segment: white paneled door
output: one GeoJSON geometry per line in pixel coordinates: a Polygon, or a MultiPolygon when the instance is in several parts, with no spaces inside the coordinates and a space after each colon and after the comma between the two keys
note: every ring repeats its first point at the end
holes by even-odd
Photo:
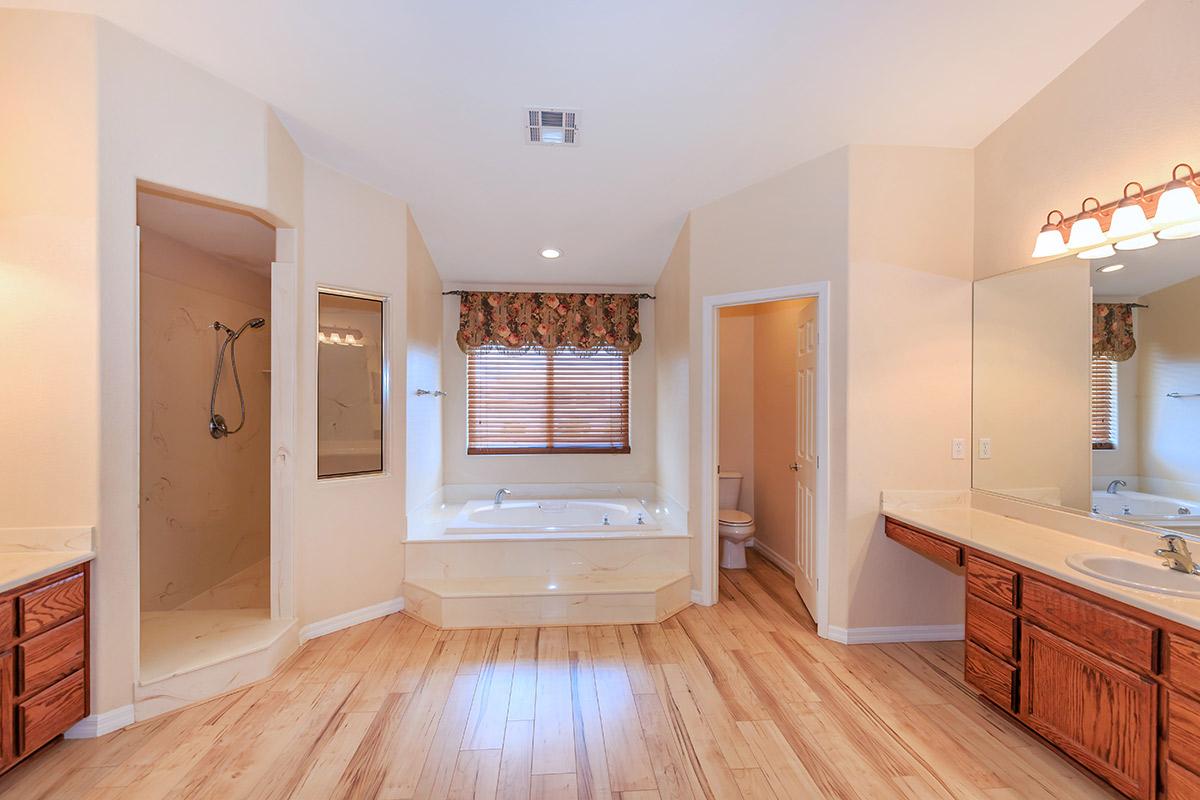
{"type": "Polygon", "coordinates": [[[818,303],[814,299],[804,304],[799,313],[796,337],[796,392],[795,461],[790,465],[795,477],[795,507],[796,563],[794,573],[796,590],[815,620],[817,613],[816,602],[817,592],[816,525],[817,471],[819,466],[817,453],[818,303]]]}

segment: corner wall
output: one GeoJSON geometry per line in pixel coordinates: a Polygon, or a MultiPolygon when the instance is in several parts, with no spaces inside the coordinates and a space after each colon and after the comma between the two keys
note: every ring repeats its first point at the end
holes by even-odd
{"type": "Polygon", "coordinates": [[[446,399],[432,396],[417,397],[412,393],[419,389],[436,390],[442,388],[442,368],[443,284],[410,210],[407,214],[407,362],[406,367],[408,384],[406,426],[406,505],[409,510],[425,502],[443,484],[443,410],[446,399]]]}

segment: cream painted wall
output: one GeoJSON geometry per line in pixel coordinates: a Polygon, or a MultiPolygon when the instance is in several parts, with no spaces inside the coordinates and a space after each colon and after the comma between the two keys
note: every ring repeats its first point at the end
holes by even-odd
{"type": "Polygon", "coordinates": [[[1200,390],[1200,279],[1196,278],[1147,295],[1141,299],[1151,309],[1138,312],[1138,343],[1140,412],[1139,429],[1140,454],[1138,470],[1145,488],[1154,492],[1200,501],[1200,416],[1197,412],[1197,398],[1166,398],[1168,392],[1191,393],[1200,390]]]}
{"type": "MultiPolygon", "coordinates": [[[[656,458],[655,414],[656,392],[655,344],[656,332],[656,310],[654,301],[641,300],[639,309],[642,344],[630,359],[630,454],[466,455],[466,358],[456,342],[459,319],[459,298],[451,295],[444,298],[442,324],[442,385],[448,396],[443,399],[444,480],[447,485],[462,484],[506,485],[512,483],[573,483],[654,482],[656,458]]],[[[560,291],[641,291],[637,289],[594,287],[562,287],[560,291]]],[[[532,286],[493,287],[515,291],[553,291],[560,287],[532,286]]]]}
{"type": "MultiPolygon", "coordinates": [[[[685,508],[689,508],[691,411],[690,378],[691,333],[690,258],[691,226],[690,217],[684,221],[679,235],[655,288],[656,335],[655,339],[656,403],[656,477],[660,489],[685,508]]],[[[693,548],[692,570],[695,575],[695,548],[693,548]]]]}
{"type": "MultiPolygon", "coordinates": [[[[140,313],[141,317],[140,571],[141,607],[144,611],[173,609],[269,556],[270,538],[270,281],[244,268],[235,266],[144,227],[141,233],[140,313]],[[210,328],[214,319],[236,328],[252,317],[268,318],[268,327],[248,330],[236,341],[237,363],[245,400],[245,424],[240,432],[216,441],[209,435],[207,422],[215,359],[225,335],[210,328]]],[[[227,352],[216,408],[233,428],[240,418],[238,397],[227,352]]],[[[265,584],[255,605],[266,609],[271,603],[265,584]]]]}
{"type": "Polygon", "coordinates": [[[403,539],[405,531],[405,479],[407,375],[407,204],[315,161],[304,160],[303,269],[298,412],[296,562],[297,605],[301,622],[305,624],[400,597],[403,580],[403,539]],[[316,305],[318,287],[340,288],[387,297],[385,346],[390,380],[384,431],[384,474],[320,480],[316,479],[315,414],[316,305]]]}
{"type": "Polygon", "coordinates": [[[1091,311],[1090,271],[1071,258],[979,281],[975,286],[974,363],[974,435],[992,440],[992,458],[982,461],[974,451],[974,487],[1085,510],[1091,507],[1090,387],[1091,311]]]}
{"type": "Polygon", "coordinates": [[[719,429],[718,463],[722,472],[739,472],[743,476],[738,508],[753,515],[755,511],[755,389],[755,306],[739,306],[721,309],[718,341],[719,429]]]}
{"type": "Polygon", "coordinates": [[[95,525],[99,514],[99,347],[99,286],[96,273],[97,219],[96,43],[94,18],[0,10],[0,108],[19,110],[20,124],[0,124],[0,315],[10,329],[36,335],[7,337],[0,351],[0,370],[5,376],[0,392],[6,418],[20,422],[8,426],[0,458],[0,527],[95,525]]]}
{"type": "Polygon", "coordinates": [[[434,390],[441,388],[442,349],[442,282],[410,210],[407,214],[407,377],[409,392],[407,402],[406,499],[408,510],[419,506],[441,487],[443,480],[442,448],[444,399],[428,396],[417,398],[412,393],[419,388],[434,390]]]}
{"type": "MultiPolygon", "coordinates": [[[[880,490],[895,488],[969,488],[969,462],[950,460],[950,439],[970,436],[970,314],[972,161],[970,152],[929,148],[853,147],[834,152],[691,212],[686,282],[665,272],[656,290],[660,308],[687,295],[692,333],[700,331],[704,296],[820,281],[830,283],[830,492],[830,624],[837,627],[943,624],[961,621],[961,586],[955,577],[884,539],[878,508],[880,490]]],[[[698,441],[701,344],[698,334],[690,336],[689,439],[698,441]]],[[[698,499],[703,466],[692,459],[689,495],[698,499]]],[[[691,533],[699,535],[695,503],[690,504],[691,533]]],[[[701,553],[696,545],[691,566],[696,574],[701,553]]],[[[672,442],[676,459],[683,448],[672,442]]]]}
{"type": "Polygon", "coordinates": [[[1137,179],[1148,186],[1169,180],[1171,168],[1180,161],[1198,161],[1195,132],[1200,125],[1200,104],[1189,102],[1200,70],[1200,50],[1195,46],[1194,33],[1200,25],[1200,4],[1178,0],[1147,0],[980,144],[976,150],[975,246],[976,276],[982,278],[1025,265],[1039,229],[1050,209],[1061,208],[1067,215],[1077,212],[1082,199],[1093,194],[1103,202],[1118,199],[1126,182],[1137,179]]]}

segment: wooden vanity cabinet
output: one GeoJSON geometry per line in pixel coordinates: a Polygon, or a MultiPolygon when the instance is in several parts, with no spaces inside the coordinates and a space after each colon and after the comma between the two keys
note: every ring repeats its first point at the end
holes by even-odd
{"type": "Polygon", "coordinates": [[[0,772],[6,771],[61,734],[89,714],[88,627],[89,564],[69,568],[0,594],[0,772]]]}
{"type": "Polygon", "coordinates": [[[1078,764],[1129,797],[1141,800],[1200,800],[1200,632],[1073,585],[888,518],[886,534],[901,544],[920,543],[912,549],[952,566],[949,559],[937,555],[959,551],[966,569],[966,602],[964,672],[967,683],[1078,764]]]}

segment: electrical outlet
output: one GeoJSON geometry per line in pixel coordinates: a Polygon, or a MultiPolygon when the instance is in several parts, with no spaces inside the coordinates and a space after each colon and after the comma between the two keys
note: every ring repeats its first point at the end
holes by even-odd
{"type": "Polygon", "coordinates": [[[979,438],[979,457],[981,460],[990,459],[992,456],[992,447],[990,438],[979,438]]]}
{"type": "Polygon", "coordinates": [[[962,438],[954,438],[952,441],[952,459],[957,460],[962,460],[966,458],[967,441],[962,438]]]}

